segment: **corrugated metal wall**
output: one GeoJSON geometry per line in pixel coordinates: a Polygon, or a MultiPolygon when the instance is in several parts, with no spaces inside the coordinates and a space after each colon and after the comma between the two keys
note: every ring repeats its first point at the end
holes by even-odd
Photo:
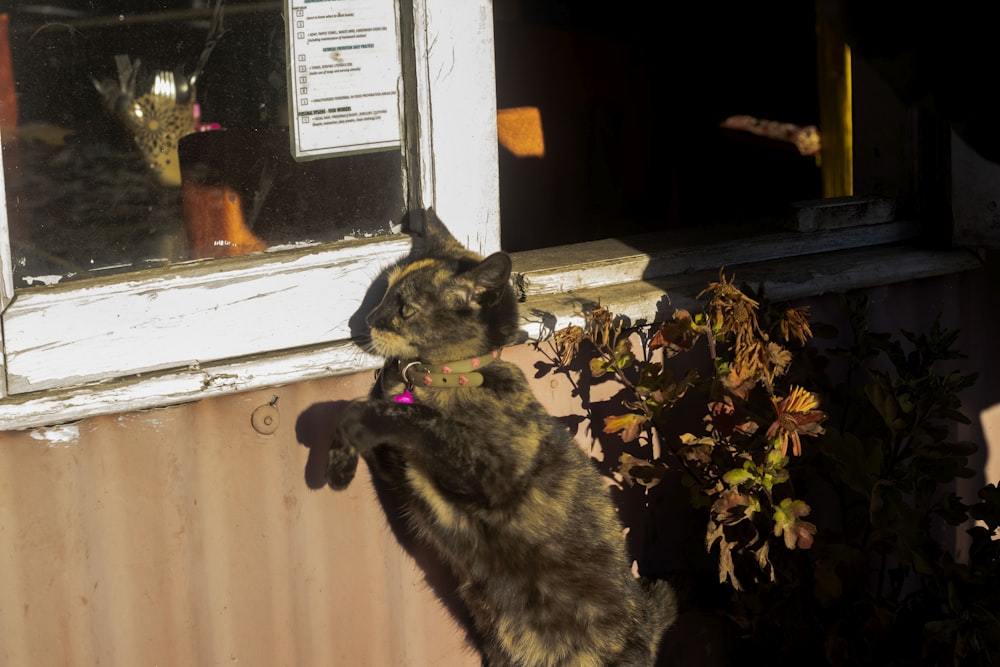
{"type": "MultiPolygon", "coordinates": [[[[479,657],[468,643],[448,577],[425,553],[401,542],[372,488],[364,465],[348,490],[339,493],[322,486],[325,454],[338,402],[365,394],[372,374],[364,374],[209,400],[175,408],[90,419],[77,424],[25,432],[0,433],[0,667],[101,666],[441,666],[479,665],[479,657]],[[251,412],[276,397],[281,419],[277,433],[262,436],[251,427],[251,412]]],[[[966,364],[983,372],[965,407],[971,418],[1000,402],[1000,376],[994,342],[998,316],[992,292],[982,292],[982,277],[975,273],[872,291],[872,317],[878,330],[925,330],[940,311],[947,326],[962,328],[961,347],[973,357],[966,364]]],[[[708,644],[704,625],[692,620],[693,628],[671,633],[668,664],[703,665],[708,644]],[[686,642],[695,658],[678,658],[686,642]]],[[[550,375],[533,380],[537,394],[555,415],[568,415],[578,404],[564,378],[550,375]]],[[[527,345],[504,353],[533,377],[539,356],[527,345]]],[[[976,459],[985,471],[975,484],[998,480],[1000,459],[982,454],[976,459]]],[[[814,318],[824,319],[832,309],[830,300],[816,303],[814,318]]],[[[979,423],[960,436],[980,440],[979,423]]]]}
{"type": "Polygon", "coordinates": [[[425,581],[425,573],[399,545],[361,465],[357,482],[342,493],[319,487],[323,466],[303,443],[322,442],[330,430],[326,402],[364,393],[372,375],[306,384],[143,413],[98,418],[45,431],[0,434],[0,664],[13,666],[110,665],[136,666],[477,665],[480,660],[466,644],[465,635],[425,581]],[[251,411],[276,395],[282,421],[275,435],[261,436],[250,426],[251,411]]]}

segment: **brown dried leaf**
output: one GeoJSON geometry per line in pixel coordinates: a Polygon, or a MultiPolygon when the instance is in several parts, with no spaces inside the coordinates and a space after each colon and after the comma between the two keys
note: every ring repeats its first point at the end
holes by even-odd
{"type": "Polygon", "coordinates": [[[624,452],[619,458],[619,472],[625,481],[630,485],[638,484],[648,489],[652,488],[658,484],[665,476],[667,469],[663,464],[648,461],[633,456],[624,452]]]}
{"type": "Polygon", "coordinates": [[[769,560],[769,552],[770,542],[765,540],[760,548],[756,552],[757,561],[761,571],[769,574],[769,578],[772,583],[776,581],[776,577],[774,569],[769,560]]]}
{"type": "Polygon", "coordinates": [[[810,309],[807,305],[787,310],[779,323],[779,330],[785,341],[798,340],[802,345],[813,336],[809,324],[810,309]]]}
{"type": "Polygon", "coordinates": [[[614,325],[614,317],[613,313],[599,304],[595,304],[585,316],[587,337],[598,347],[603,349],[607,349],[613,340],[616,332],[614,325]]]}
{"type": "Polygon", "coordinates": [[[690,433],[685,433],[680,436],[682,447],[680,450],[679,455],[686,460],[706,464],[711,463],[711,454],[712,450],[715,446],[715,442],[713,438],[709,436],[697,437],[690,433]]]}
{"type": "Polygon", "coordinates": [[[573,325],[559,330],[553,333],[553,342],[561,366],[566,367],[570,365],[577,354],[581,343],[584,337],[584,332],[582,328],[578,326],[573,325]]]}
{"type": "Polygon", "coordinates": [[[744,374],[740,368],[736,366],[731,366],[729,372],[725,375],[721,377],[721,383],[724,389],[734,396],[745,401],[757,383],[756,377],[744,374]]]}
{"type": "Polygon", "coordinates": [[[672,320],[661,325],[649,343],[649,347],[651,351],[663,348],[667,357],[672,357],[683,351],[691,350],[702,333],[701,329],[694,323],[689,312],[685,310],[679,309],[674,312],[672,320]]]}
{"type": "MultiPolygon", "coordinates": [[[[719,526],[719,533],[721,537],[719,545],[719,583],[724,584],[728,580],[735,591],[743,590],[742,586],[735,573],[735,567],[732,554],[735,545],[727,541],[724,535],[721,535],[722,530],[719,526]]],[[[711,543],[709,543],[709,550],[711,547],[711,543]]]]}
{"type": "Polygon", "coordinates": [[[791,352],[774,342],[770,342],[767,346],[767,351],[771,370],[769,374],[769,378],[773,383],[773,379],[784,374],[791,363],[793,357],[791,352]]]}

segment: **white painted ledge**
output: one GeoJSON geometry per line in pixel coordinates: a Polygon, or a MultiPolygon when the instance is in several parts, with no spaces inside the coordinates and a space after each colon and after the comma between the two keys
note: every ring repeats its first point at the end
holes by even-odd
{"type": "Polygon", "coordinates": [[[348,341],[316,349],[298,350],[249,359],[225,361],[200,367],[137,376],[115,382],[78,387],[70,390],[42,392],[8,398],[0,403],[0,430],[17,430],[75,421],[102,414],[114,414],[176,405],[211,397],[346,374],[379,366],[380,360],[365,353],[352,342],[348,341]]]}
{"type": "MultiPolygon", "coordinates": [[[[901,246],[881,246],[839,251],[773,260],[726,265],[725,273],[739,284],[745,283],[754,287],[762,286],[768,299],[779,302],[940,276],[982,268],[982,260],[970,250],[930,250],[901,246]]],[[[521,308],[523,336],[525,340],[539,340],[564,327],[584,324],[583,312],[598,303],[629,319],[652,321],[669,315],[675,307],[695,311],[704,304],[695,298],[710,282],[718,280],[720,266],[710,269],[565,291],[561,293],[527,296],[521,308]]]]}
{"type": "MultiPolygon", "coordinates": [[[[96,384],[68,390],[37,392],[0,401],[0,430],[23,429],[82,419],[89,416],[163,407],[220,395],[369,370],[380,364],[349,340],[266,355],[218,362],[178,370],[155,372],[112,383],[96,384]]],[[[727,275],[735,275],[737,283],[762,284],[770,300],[781,301],[937,276],[981,268],[981,261],[975,253],[963,250],[934,251],[903,246],[880,246],[788,258],[726,265],[727,275]]],[[[556,294],[528,295],[522,305],[522,341],[543,339],[556,329],[583,322],[581,313],[596,301],[634,320],[651,320],[664,313],[664,306],[697,309],[696,295],[718,275],[718,267],[704,270],[569,290],[556,294]]],[[[522,255],[515,255],[515,271],[520,270],[522,255]]],[[[560,249],[548,249],[555,256],[565,256],[560,249]]],[[[564,275],[561,280],[572,281],[573,275],[564,275]]]]}

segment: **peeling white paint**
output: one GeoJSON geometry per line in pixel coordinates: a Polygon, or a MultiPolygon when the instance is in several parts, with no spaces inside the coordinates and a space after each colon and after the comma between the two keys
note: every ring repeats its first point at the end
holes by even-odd
{"type": "Polygon", "coordinates": [[[166,421],[157,416],[150,416],[151,411],[152,412],[164,409],[166,408],[154,408],[144,409],[138,412],[133,412],[121,414],[117,416],[117,422],[120,428],[129,428],[133,427],[138,419],[141,419],[143,423],[155,430],[159,430],[165,427],[166,421]]]}
{"type": "Polygon", "coordinates": [[[238,391],[254,390],[355,372],[379,367],[383,361],[367,354],[350,341],[314,349],[301,350],[240,361],[224,361],[198,372],[185,370],[151,375],[141,381],[91,385],[65,391],[40,392],[37,398],[28,401],[0,402],[0,430],[20,430],[53,423],[56,416],[62,422],[103,414],[124,414],[136,411],[171,406],[238,391]],[[239,377],[226,383],[212,382],[211,378],[226,373],[239,377]]]}
{"type": "Polygon", "coordinates": [[[68,448],[78,443],[80,435],[79,426],[75,424],[60,425],[35,429],[30,432],[30,436],[35,439],[44,442],[47,447],[52,448],[68,448]]]}
{"type": "Polygon", "coordinates": [[[263,251],[266,253],[271,253],[286,250],[291,250],[311,247],[321,245],[321,242],[312,240],[303,240],[289,243],[270,246],[263,251]]]}
{"type": "Polygon", "coordinates": [[[90,283],[79,289],[27,291],[11,303],[3,317],[9,394],[85,385],[93,382],[252,355],[348,340],[352,334],[350,316],[357,310],[372,282],[372,266],[396,260],[410,251],[410,237],[389,237],[373,242],[338,246],[324,251],[300,251],[277,260],[251,256],[226,264],[225,272],[200,266],[90,283]],[[73,327],[57,326],[61,322],[74,322],[73,327]]]}
{"type": "Polygon", "coordinates": [[[58,274],[51,275],[31,276],[24,276],[22,279],[28,286],[34,286],[36,283],[47,286],[57,284],[62,280],[63,276],[58,274]]]}

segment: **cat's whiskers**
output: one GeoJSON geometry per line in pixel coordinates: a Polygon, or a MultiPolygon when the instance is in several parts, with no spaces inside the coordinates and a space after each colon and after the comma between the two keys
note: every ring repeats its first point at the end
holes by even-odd
{"type": "Polygon", "coordinates": [[[405,339],[401,336],[393,332],[378,330],[370,331],[370,343],[368,347],[369,351],[385,359],[394,358],[412,358],[416,357],[417,353],[416,349],[405,339]]]}
{"type": "Polygon", "coordinates": [[[372,356],[381,356],[369,349],[368,345],[358,339],[353,339],[354,346],[350,348],[350,357],[346,362],[352,367],[357,367],[362,368],[370,364],[372,356]]]}

